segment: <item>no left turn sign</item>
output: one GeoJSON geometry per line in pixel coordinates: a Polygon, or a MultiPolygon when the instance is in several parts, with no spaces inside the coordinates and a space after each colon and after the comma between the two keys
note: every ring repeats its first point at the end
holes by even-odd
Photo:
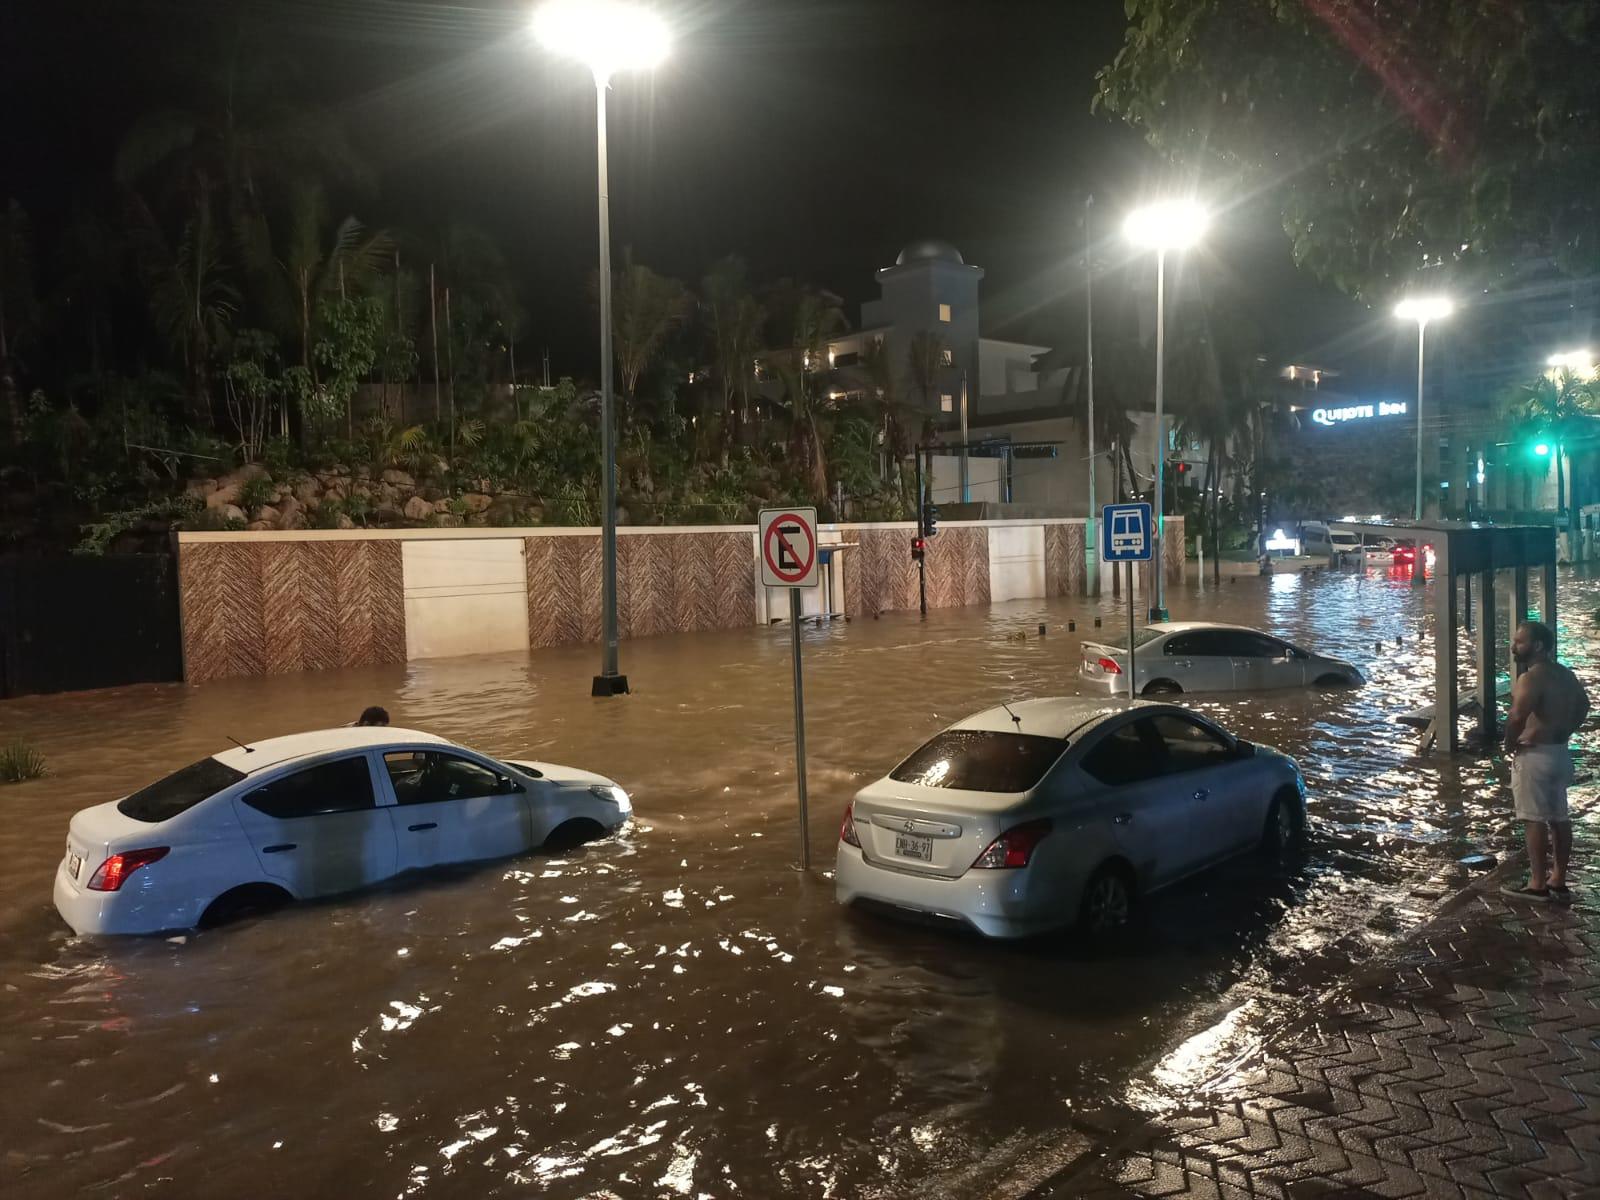
{"type": "Polygon", "coordinates": [[[816,587],[819,581],[815,508],[761,509],[758,521],[761,552],[762,583],[770,587],[816,587]]]}

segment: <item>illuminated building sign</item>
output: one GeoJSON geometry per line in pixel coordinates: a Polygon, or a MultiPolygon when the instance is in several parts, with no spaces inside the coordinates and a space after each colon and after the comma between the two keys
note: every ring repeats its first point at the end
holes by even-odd
{"type": "Polygon", "coordinates": [[[1374,404],[1363,404],[1329,408],[1316,408],[1311,415],[1313,421],[1324,426],[1331,426],[1349,421],[1404,414],[1407,410],[1407,402],[1389,402],[1385,401],[1374,404]]]}

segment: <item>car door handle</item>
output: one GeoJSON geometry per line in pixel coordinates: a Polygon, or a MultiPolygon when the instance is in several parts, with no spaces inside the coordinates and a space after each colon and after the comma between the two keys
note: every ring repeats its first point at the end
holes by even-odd
{"type": "Polygon", "coordinates": [[[1123,812],[1116,814],[1113,818],[1115,824],[1122,825],[1128,824],[1132,819],[1132,813],[1123,812]]]}
{"type": "Polygon", "coordinates": [[[1204,801],[1208,799],[1209,793],[1207,789],[1198,789],[1193,793],[1193,798],[1198,801],[1204,801]]]}
{"type": "Polygon", "coordinates": [[[415,832],[430,830],[437,828],[437,822],[428,822],[424,823],[413,824],[408,826],[408,831],[415,832]]]}
{"type": "Polygon", "coordinates": [[[264,846],[262,853],[277,853],[291,851],[297,848],[297,844],[293,843],[283,843],[264,846]]]}

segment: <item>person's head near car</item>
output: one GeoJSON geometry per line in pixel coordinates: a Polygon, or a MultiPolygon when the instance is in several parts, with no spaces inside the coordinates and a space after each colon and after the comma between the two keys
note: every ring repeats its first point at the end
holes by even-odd
{"type": "Polygon", "coordinates": [[[355,724],[359,727],[384,727],[390,724],[389,714],[383,707],[374,705],[367,708],[363,711],[355,724]]]}

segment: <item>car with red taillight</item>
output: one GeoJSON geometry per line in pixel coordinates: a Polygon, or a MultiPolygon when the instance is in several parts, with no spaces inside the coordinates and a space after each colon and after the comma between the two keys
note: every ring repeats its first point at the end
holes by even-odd
{"type": "Polygon", "coordinates": [[[1291,758],[1236,738],[1205,718],[1172,704],[1057,698],[1023,701],[981,712],[935,735],[881,779],[860,790],[843,815],[836,861],[836,891],[839,901],[962,925],[992,937],[1019,937],[1079,923],[1100,937],[1124,924],[1135,899],[1254,847],[1286,848],[1300,841],[1304,825],[1305,782],[1291,758]]]}
{"type": "Polygon", "coordinates": [[[631,817],[631,801],[624,790],[602,775],[542,762],[493,759],[434,735],[390,727],[345,727],[241,744],[183,768],[121,799],[82,810],[73,817],[54,885],[55,906],[75,932],[139,934],[210,924],[283,902],[353,891],[406,871],[514,855],[542,845],[563,849],[617,829],[631,817]]]}
{"type": "Polygon", "coordinates": [[[1095,691],[1112,696],[1128,695],[1128,670],[1134,671],[1134,693],[1140,696],[1237,690],[1271,690],[1283,688],[1357,686],[1365,682],[1360,671],[1350,663],[1307,650],[1268,633],[1242,626],[1213,622],[1164,621],[1146,626],[1134,632],[1131,669],[1127,641],[1083,641],[1078,678],[1095,691]]]}

